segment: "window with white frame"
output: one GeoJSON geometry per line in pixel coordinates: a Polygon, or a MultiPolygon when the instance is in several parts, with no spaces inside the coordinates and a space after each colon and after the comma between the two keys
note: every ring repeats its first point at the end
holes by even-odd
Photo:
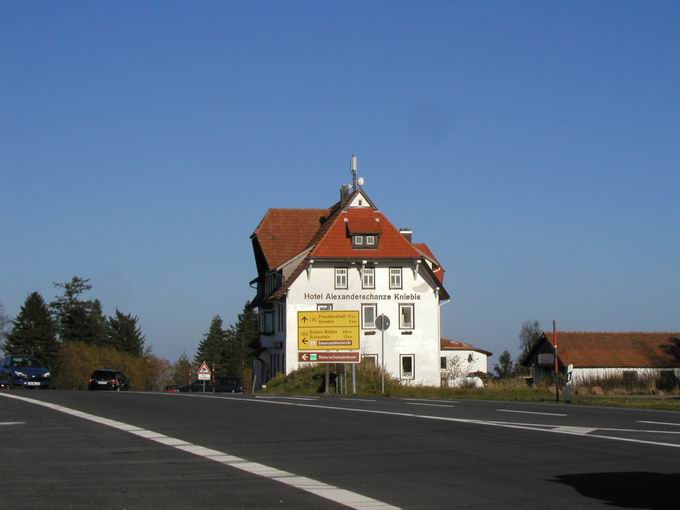
{"type": "Polygon", "coordinates": [[[366,238],[365,243],[367,247],[371,247],[375,246],[375,239],[376,239],[374,235],[367,235],[366,238]]]}
{"type": "Polygon", "coordinates": [[[335,289],[348,289],[348,268],[335,268],[335,289]]]}
{"type": "Polygon", "coordinates": [[[401,354],[400,357],[400,379],[414,379],[414,374],[415,372],[414,367],[415,359],[415,355],[411,354],[401,354]]]}
{"type": "Polygon", "coordinates": [[[361,357],[361,363],[364,364],[371,365],[375,367],[376,367],[378,362],[378,358],[377,354],[362,354],[361,357]]]}
{"type": "Polygon", "coordinates": [[[414,304],[399,304],[399,329],[414,329],[414,304]]]}
{"type": "Polygon", "coordinates": [[[363,267],[361,271],[362,277],[362,289],[375,289],[375,268],[363,267]]]}
{"type": "Polygon", "coordinates": [[[402,289],[402,268],[389,268],[389,289],[402,289]]]}
{"type": "Polygon", "coordinates": [[[362,235],[357,235],[353,236],[354,245],[357,246],[363,246],[364,244],[364,236],[362,235]]]}
{"type": "Polygon", "coordinates": [[[375,320],[377,316],[377,304],[361,304],[362,316],[362,329],[375,329],[375,320]]]}
{"type": "Polygon", "coordinates": [[[317,311],[332,311],[333,309],[333,304],[331,303],[320,303],[318,304],[317,305],[317,311]]]}

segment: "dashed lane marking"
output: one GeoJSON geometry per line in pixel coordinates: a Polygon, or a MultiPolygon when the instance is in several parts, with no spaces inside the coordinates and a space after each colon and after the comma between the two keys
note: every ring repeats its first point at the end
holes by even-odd
{"type": "Polygon", "coordinates": [[[401,399],[408,402],[412,401],[427,402],[444,403],[453,404],[459,403],[458,401],[450,400],[442,400],[430,399],[408,398],[401,399]]]}
{"type": "Polygon", "coordinates": [[[260,399],[281,399],[294,400],[311,401],[315,401],[319,399],[319,397],[299,397],[279,396],[255,396],[255,398],[260,399]]]}
{"type": "Polygon", "coordinates": [[[0,394],[1,396],[18,400],[37,405],[96,423],[114,428],[209,460],[259,476],[273,480],[348,507],[359,510],[399,510],[398,508],[375,499],[316,480],[238,457],[224,452],[207,448],[176,438],[121,422],[79,411],[59,405],[14,395],[0,394]]]}
{"type": "Polygon", "coordinates": [[[429,406],[434,407],[439,407],[454,408],[455,406],[456,405],[444,404],[427,403],[423,402],[407,402],[407,405],[429,406]]]}
{"type": "Polygon", "coordinates": [[[647,421],[642,420],[638,420],[637,423],[651,424],[658,425],[678,426],[680,427],[680,423],[665,422],[647,421]]]}
{"type": "Polygon", "coordinates": [[[551,416],[566,417],[567,415],[568,414],[554,413],[537,412],[527,411],[516,410],[502,409],[497,409],[496,411],[500,412],[515,413],[525,414],[540,415],[551,416]]]}
{"type": "Polygon", "coordinates": [[[0,422],[0,426],[21,425],[26,423],[24,422],[0,422]]]}
{"type": "MultiPolygon", "coordinates": [[[[237,397],[217,396],[201,396],[200,398],[211,398],[238,401],[245,403],[272,404],[347,412],[351,412],[432,420],[496,427],[552,433],[608,440],[676,448],[680,448],[680,443],[670,443],[637,439],[608,435],[585,433],[591,428],[579,427],[566,427],[562,425],[540,424],[532,424],[459,418],[431,415],[421,415],[411,413],[360,408],[345,407],[306,403],[289,402],[272,400],[246,399],[237,397]]],[[[164,393],[163,396],[180,398],[185,397],[192,398],[192,395],[177,393],[164,393]]],[[[618,429],[610,429],[598,427],[594,430],[628,432],[630,430],[618,429]]],[[[629,432],[651,433],[656,433],[661,431],[632,430],[629,432]]]]}

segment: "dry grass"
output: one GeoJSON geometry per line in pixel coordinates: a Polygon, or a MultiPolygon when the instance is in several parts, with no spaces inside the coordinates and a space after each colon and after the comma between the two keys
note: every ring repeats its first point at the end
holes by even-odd
{"type": "MultiPolygon", "coordinates": [[[[401,384],[394,378],[386,375],[385,386],[385,395],[393,397],[424,398],[443,400],[449,399],[453,400],[468,399],[528,402],[555,402],[555,387],[548,385],[528,385],[523,377],[518,378],[488,381],[484,388],[451,388],[401,384]]],[[[601,396],[592,395],[592,391],[587,395],[575,395],[572,402],[577,405],[611,406],[671,410],[680,411],[680,397],[671,397],[661,398],[657,395],[653,395],[632,397],[628,395],[623,397],[614,395],[622,390],[622,385],[610,380],[606,387],[609,394],[601,396]]],[[[313,395],[324,392],[325,366],[309,366],[293,372],[286,377],[280,374],[268,382],[265,393],[277,394],[313,395]]],[[[357,366],[357,396],[375,396],[381,394],[381,374],[379,369],[371,365],[362,364],[357,366]]],[[[330,394],[338,394],[335,377],[331,377],[330,394]]],[[[564,397],[560,390],[560,400],[564,397]]],[[[349,380],[347,386],[351,387],[349,380]]]]}

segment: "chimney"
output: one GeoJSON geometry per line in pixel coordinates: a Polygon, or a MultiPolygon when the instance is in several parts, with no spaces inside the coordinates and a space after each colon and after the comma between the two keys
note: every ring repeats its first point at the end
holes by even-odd
{"type": "Polygon", "coordinates": [[[407,227],[403,228],[400,228],[399,231],[404,238],[410,243],[412,243],[412,236],[413,232],[411,228],[407,227]]]}
{"type": "Polygon", "coordinates": [[[350,193],[350,186],[348,185],[342,185],[340,189],[340,203],[344,203],[348,197],[350,193]]]}

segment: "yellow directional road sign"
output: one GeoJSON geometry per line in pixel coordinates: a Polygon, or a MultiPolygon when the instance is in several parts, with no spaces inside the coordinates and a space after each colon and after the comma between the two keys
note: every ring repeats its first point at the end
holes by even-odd
{"type": "Polygon", "coordinates": [[[360,345],[359,324],[360,324],[359,311],[310,311],[306,312],[298,312],[298,350],[358,350],[360,345]]]}

